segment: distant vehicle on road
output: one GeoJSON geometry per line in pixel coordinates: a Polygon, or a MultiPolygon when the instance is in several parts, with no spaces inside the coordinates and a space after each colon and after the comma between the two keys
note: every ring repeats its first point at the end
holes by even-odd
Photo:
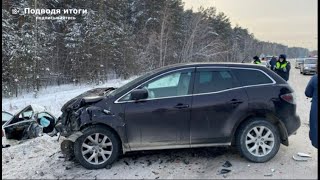
{"type": "Polygon", "coordinates": [[[267,61],[261,61],[261,64],[258,64],[266,67],[267,67],[267,61]]]}
{"type": "Polygon", "coordinates": [[[316,58],[305,58],[303,61],[303,62],[300,67],[300,74],[304,74],[302,75],[309,74],[315,74],[316,72],[316,64],[318,59],[316,58]]]}
{"type": "Polygon", "coordinates": [[[295,61],[295,68],[298,69],[299,69],[304,60],[304,58],[297,58],[295,61]]]}

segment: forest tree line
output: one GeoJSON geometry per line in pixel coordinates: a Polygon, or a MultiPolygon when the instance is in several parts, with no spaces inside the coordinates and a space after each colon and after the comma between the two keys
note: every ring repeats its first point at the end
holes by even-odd
{"type": "Polygon", "coordinates": [[[217,12],[216,7],[202,8],[196,11],[190,10],[184,10],[184,3],[180,0],[97,0],[93,2],[84,0],[2,0],[2,96],[17,96],[22,92],[37,91],[44,86],[74,83],[102,83],[111,78],[127,78],[133,75],[139,75],[153,69],[175,63],[196,62],[250,62],[253,56],[262,54],[269,55],[278,55],[284,52],[290,58],[308,56],[308,49],[296,47],[289,48],[288,46],[276,43],[259,41],[245,28],[238,26],[232,27],[230,20],[223,12],[217,12]],[[55,9],[86,9],[87,13],[83,15],[77,15],[75,20],[36,20],[36,15],[11,13],[12,8],[55,9]]]}

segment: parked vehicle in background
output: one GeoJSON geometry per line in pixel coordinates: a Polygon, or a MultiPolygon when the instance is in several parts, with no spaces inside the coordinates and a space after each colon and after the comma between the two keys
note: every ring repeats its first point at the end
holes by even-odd
{"type": "Polygon", "coordinates": [[[295,61],[295,68],[298,69],[299,69],[304,60],[304,58],[297,58],[295,61]]]}
{"type": "Polygon", "coordinates": [[[258,65],[261,65],[267,67],[267,61],[263,60],[265,61],[261,61],[261,64],[258,65]]]}
{"type": "Polygon", "coordinates": [[[104,94],[81,95],[67,102],[61,109],[62,114],[58,119],[56,128],[66,139],[61,143],[68,144],[67,149],[71,149],[77,161],[81,163],[85,168],[92,169],[103,168],[112,163],[122,154],[130,151],[164,149],[221,146],[227,146],[232,145],[237,147],[241,155],[250,161],[262,163],[270,160],[277,154],[281,143],[288,146],[288,136],[294,134],[300,126],[300,119],[296,112],[296,103],[293,89],[279,76],[264,66],[249,64],[217,63],[193,63],[167,66],[148,73],[116,89],[112,88],[105,88],[104,94]]]}
{"type": "Polygon", "coordinates": [[[267,64],[266,62],[266,67],[270,69],[271,68],[270,61],[272,58],[273,57],[277,58],[276,59],[279,57],[275,56],[266,56],[266,60],[267,64]]]}
{"type": "Polygon", "coordinates": [[[300,65],[300,74],[304,74],[302,75],[309,74],[315,74],[316,72],[316,64],[318,59],[316,58],[306,58],[302,61],[304,62],[300,65]]]}

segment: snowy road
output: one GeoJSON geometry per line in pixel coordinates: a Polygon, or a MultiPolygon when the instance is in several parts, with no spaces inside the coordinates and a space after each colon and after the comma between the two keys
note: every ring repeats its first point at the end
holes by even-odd
{"type": "MultiPolygon", "coordinates": [[[[92,170],[85,170],[80,164],[64,160],[59,150],[59,143],[56,141],[57,137],[52,137],[45,136],[20,144],[14,145],[3,150],[2,155],[2,179],[13,178],[21,179],[28,178],[54,179],[58,178],[83,179],[110,179],[114,178],[119,179],[123,178],[130,179],[151,179],[158,178],[162,179],[173,178],[188,179],[186,178],[201,179],[224,178],[222,175],[217,175],[222,166],[225,161],[230,161],[232,165],[231,172],[227,174],[225,178],[254,178],[252,179],[271,178],[278,179],[282,178],[297,179],[316,179],[318,172],[318,159],[317,150],[311,146],[308,135],[308,125],[310,106],[310,99],[305,98],[304,90],[311,76],[304,76],[299,74],[299,70],[293,68],[291,74],[289,82],[295,91],[298,105],[297,111],[302,121],[302,124],[296,135],[289,137],[289,147],[281,145],[279,152],[273,159],[266,163],[260,164],[251,163],[240,157],[236,151],[228,148],[206,148],[142,152],[130,153],[120,158],[110,169],[92,170]],[[298,152],[303,152],[311,155],[312,159],[306,162],[302,162],[294,161],[291,157],[298,152]]],[[[75,89],[61,93],[61,88],[55,90],[51,89],[50,96],[43,92],[38,99],[33,99],[30,95],[18,100],[16,99],[3,99],[2,103],[3,109],[7,110],[16,111],[14,105],[20,108],[31,102],[38,104],[47,103],[47,108],[56,115],[59,115],[59,108],[69,98],[91,88],[85,87],[81,89],[75,89]]]]}

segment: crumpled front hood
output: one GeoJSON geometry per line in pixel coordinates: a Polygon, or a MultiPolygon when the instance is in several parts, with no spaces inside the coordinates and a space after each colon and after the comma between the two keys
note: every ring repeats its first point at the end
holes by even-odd
{"type": "Polygon", "coordinates": [[[62,112],[64,112],[68,110],[68,109],[72,109],[74,110],[79,108],[82,107],[83,104],[90,103],[95,103],[107,97],[104,95],[116,88],[110,87],[106,87],[108,88],[96,88],[85,92],[68,101],[69,102],[65,103],[61,109],[62,112]]]}

